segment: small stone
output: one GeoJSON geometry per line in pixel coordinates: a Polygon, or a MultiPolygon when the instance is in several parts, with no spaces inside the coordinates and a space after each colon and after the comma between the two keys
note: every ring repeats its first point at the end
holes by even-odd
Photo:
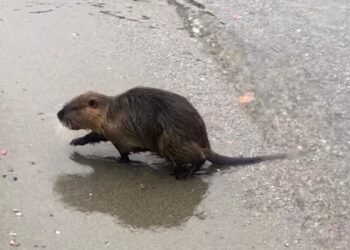
{"type": "Polygon", "coordinates": [[[203,220],[207,218],[207,217],[204,211],[200,212],[195,215],[198,219],[203,220]]]}
{"type": "Polygon", "coordinates": [[[31,165],[35,165],[35,162],[33,161],[30,162],[31,165]]]}
{"type": "Polygon", "coordinates": [[[3,174],[2,177],[5,178],[8,176],[5,174],[3,174]]]}
{"type": "Polygon", "coordinates": [[[13,180],[16,181],[19,179],[17,177],[13,177],[13,180]]]}
{"type": "Polygon", "coordinates": [[[89,196],[92,196],[94,194],[90,193],[89,192],[89,196]]]}
{"type": "Polygon", "coordinates": [[[13,231],[10,231],[8,235],[14,237],[18,236],[16,235],[18,234],[13,231]]]}
{"type": "Polygon", "coordinates": [[[193,27],[192,29],[193,33],[198,34],[200,34],[200,29],[196,27],[193,27]]]}
{"type": "Polygon", "coordinates": [[[9,243],[11,246],[15,246],[16,247],[20,246],[20,243],[17,243],[16,240],[10,240],[9,243]]]}
{"type": "Polygon", "coordinates": [[[106,245],[108,245],[111,244],[107,241],[103,243],[106,245]]]}
{"type": "Polygon", "coordinates": [[[55,234],[59,235],[61,232],[58,230],[53,231],[55,232],[55,234]]]}
{"type": "Polygon", "coordinates": [[[16,215],[21,217],[22,216],[23,216],[19,211],[18,209],[13,209],[13,211],[16,215]]]}
{"type": "Polygon", "coordinates": [[[50,218],[51,217],[55,216],[53,214],[49,214],[50,218]]]}
{"type": "Polygon", "coordinates": [[[290,247],[291,246],[287,243],[284,243],[285,248],[286,247],[290,247]]]}
{"type": "Polygon", "coordinates": [[[8,170],[9,172],[13,172],[15,170],[13,168],[9,168],[8,170]]]}
{"type": "Polygon", "coordinates": [[[39,246],[38,245],[34,245],[34,248],[38,248],[39,246]]]}
{"type": "Polygon", "coordinates": [[[144,190],[145,188],[144,184],[141,183],[139,186],[140,186],[140,189],[144,190]]]}
{"type": "Polygon", "coordinates": [[[198,25],[200,25],[200,20],[198,19],[193,19],[193,24],[198,25]]]}
{"type": "Polygon", "coordinates": [[[301,239],[297,239],[293,241],[293,242],[297,244],[300,243],[301,239]]]}
{"type": "Polygon", "coordinates": [[[7,155],[8,151],[9,150],[3,149],[0,151],[0,154],[4,156],[7,155]]]}

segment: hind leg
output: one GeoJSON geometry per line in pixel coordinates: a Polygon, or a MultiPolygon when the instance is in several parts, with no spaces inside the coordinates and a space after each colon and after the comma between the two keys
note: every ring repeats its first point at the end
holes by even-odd
{"type": "Polygon", "coordinates": [[[184,179],[192,177],[195,173],[195,172],[199,170],[204,163],[206,161],[200,161],[202,162],[190,163],[192,164],[187,164],[183,167],[179,168],[175,173],[175,179],[180,180],[180,179],[184,179]]]}
{"type": "Polygon", "coordinates": [[[174,168],[172,175],[175,175],[175,179],[182,179],[193,176],[196,171],[205,163],[206,159],[204,154],[205,146],[201,146],[195,141],[191,141],[185,140],[188,138],[181,138],[168,136],[165,134],[158,139],[159,156],[165,158],[173,164],[174,168]]]}

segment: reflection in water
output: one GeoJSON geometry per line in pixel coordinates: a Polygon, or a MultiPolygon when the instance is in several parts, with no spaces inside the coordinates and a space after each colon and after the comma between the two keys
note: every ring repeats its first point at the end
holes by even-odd
{"type": "Polygon", "coordinates": [[[173,176],[170,176],[168,171],[160,169],[156,171],[139,165],[122,165],[115,162],[104,159],[89,158],[76,153],[71,156],[71,159],[80,164],[89,166],[93,168],[93,173],[84,176],[76,174],[71,174],[59,176],[55,183],[55,191],[60,195],[60,200],[69,206],[83,212],[100,212],[116,217],[118,222],[129,226],[138,228],[165,227],[177,226],[189,219],[194,213],[196,207],[204,197],[208,187],[208,183],[204,182],[198,177],[183,181],[176,181],[173,176]]]}

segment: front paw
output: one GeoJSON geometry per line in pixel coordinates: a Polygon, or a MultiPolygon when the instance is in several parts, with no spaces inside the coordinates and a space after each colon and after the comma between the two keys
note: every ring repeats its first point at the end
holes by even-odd
{"type": "Polygon", "coordinates": [[[84,139],[85,138],[80,138],[82,137],[74,139],[70,142],[70,145],[74,146],[78,146],[85,145],[86,143],[84,139]]]}

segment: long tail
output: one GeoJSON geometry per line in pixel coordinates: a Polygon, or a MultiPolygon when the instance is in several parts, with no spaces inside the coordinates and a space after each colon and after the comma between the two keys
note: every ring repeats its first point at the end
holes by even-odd
{"type": "Polygon", "coordinates": [[[210,150],[206,156],[207,160],[215,164],[222,165],[247,165],[259,163],[265,161],[273,160],[278,159],[283,159],[287,157],[287,155],[285,154],[277,154],[264,156],[248,157],[230,157],[221,155],[210,150]]]}

